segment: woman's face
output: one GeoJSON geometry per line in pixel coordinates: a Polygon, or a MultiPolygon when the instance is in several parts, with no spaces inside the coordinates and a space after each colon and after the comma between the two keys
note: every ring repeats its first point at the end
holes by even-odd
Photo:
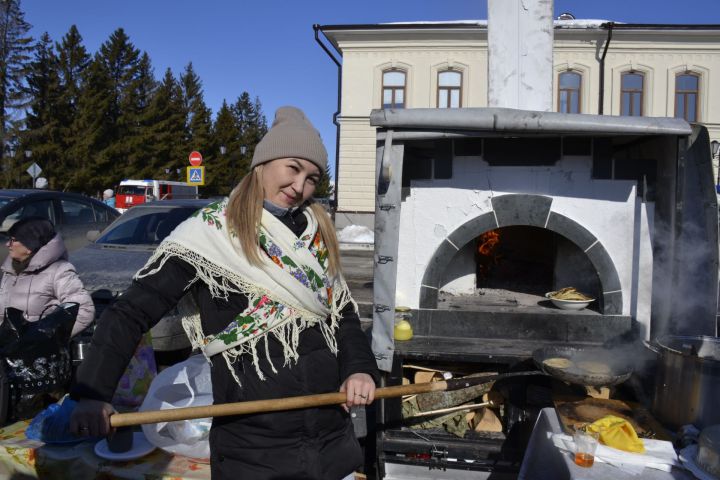
{"type": "Polygon", "coordinates": [[[279,207],[287,208],[299,206],[313,195],[321,176],[320,169],[313,163],[307,160],[296,158],[281,158],[265,163],[260,174],[265,197],[264,198],[279,207]]]}
{"type": "Polygon", "coordinates": [[[26,246],[19,241],[11,237],[10,237],[6,243],[9,252],[9,256],[13,259],[19,261],[23,261],[27,259],[32,253],[26,246]]]}

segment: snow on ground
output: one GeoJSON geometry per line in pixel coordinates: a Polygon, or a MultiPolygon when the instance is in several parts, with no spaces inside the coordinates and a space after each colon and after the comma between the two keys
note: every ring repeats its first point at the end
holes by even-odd
{"type": "Polygon", "coordinates": [[[342,243],[374,243],[374,233],[375,232],[364,226],[356,225],[349,225],[338,232],[338,240],[342,243]]]}

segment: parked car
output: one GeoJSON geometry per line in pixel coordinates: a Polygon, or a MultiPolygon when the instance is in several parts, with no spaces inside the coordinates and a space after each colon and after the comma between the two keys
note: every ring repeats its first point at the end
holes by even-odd
{"type": "Polygon", "coordinates": [[[102,230],[121,214],[116,210],[95,199],[80,194],[48,190],[12,189],[0,190],[0,258],[5,258],[7,251],[6,243],[7,239],[6,233],[12,225],[20,219],[32,216],[38,216],[50,219],[62,236],[65,244],[69,251],[79,248],[88,243],[87,232],[93,230],[102,230]]]}
{"type": "MultiPolygon", "coordinates": [[[[208,204],[209,200],[166,200],[140,204],[130,209],[101,233],[96,231],[97,239],[92,243],[70,254],[70,258],[86,288],[93,296],[97,316],[131,285],[133,276],[149,259],[157,246],[178,225],[199,209],[208,204]]],[[[158,352],[180,352],[185,350],[189,353],[190,344],[182,327],[177,310],[173,308],[151,331],[154,349],[158,352]]]]}

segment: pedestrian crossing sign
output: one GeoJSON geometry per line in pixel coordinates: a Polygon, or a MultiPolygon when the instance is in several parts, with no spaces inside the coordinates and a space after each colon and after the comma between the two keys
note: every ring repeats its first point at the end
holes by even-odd
{"type": "Polygon", "coordinates": [[[204,170],[205,166],[188,166],[187,169],[187,175],[186,184],[193,186],[203,186],[205,179],[204,170]]]}

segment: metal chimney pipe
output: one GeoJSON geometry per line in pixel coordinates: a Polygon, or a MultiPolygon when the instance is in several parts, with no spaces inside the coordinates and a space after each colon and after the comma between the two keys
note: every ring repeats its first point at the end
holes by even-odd
{"type": "Polygon", "coordinates": [[[541,111],[552,111],[553,85],[553,0],[488,0],[488,106],[541,111]]]}

